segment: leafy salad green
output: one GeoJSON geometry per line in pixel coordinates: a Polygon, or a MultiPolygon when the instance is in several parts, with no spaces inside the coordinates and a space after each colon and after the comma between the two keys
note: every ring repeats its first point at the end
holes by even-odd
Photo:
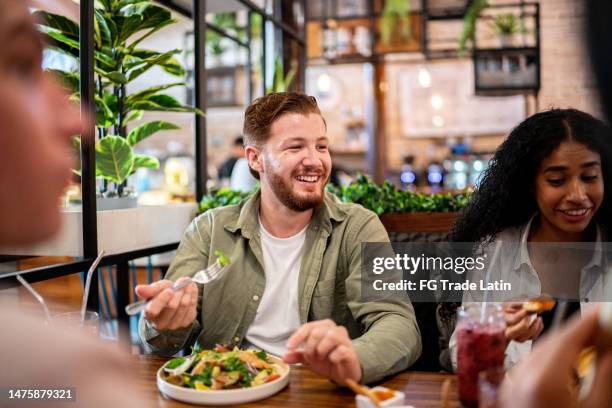
{"type": "Polygon", "coordinates": [[[281,375],[281,367],[270,360],[269,356],[264,351],[232,349],[219,345],[212,350],[194,350],[190,356],[174,358],[166,363],[163,367],[161,376],[165,381],[178,386],[199,390],[215,390],[247,388],[265,384],[278,379],[281,375]]]}

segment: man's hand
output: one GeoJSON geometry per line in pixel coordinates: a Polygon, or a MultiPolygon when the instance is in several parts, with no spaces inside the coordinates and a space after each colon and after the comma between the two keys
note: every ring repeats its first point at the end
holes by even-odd
{"type": "MultiPolygon", "coordinates": [[[[175,293],[172,289],[174,282],[167,280],[161,280],[148,285],[138,285],[136,288],[136,294],[142,299],[153,299],[144,310],[144,318],[153,324],[153,327],[157,330],[170,329],[172,330],[187,327],[197,318],[197,306],[198,292],[197,285],[193,283],[175,293]]],[[[176,284],[180,284],[189,278],[184,277],[179,279],[176,284]]]]}
{"type": "Polygon", "coordinates": [[[612,348],[602,349],[602,353],[598,358],[597,371],[590,395],[583,401],[577,402],[575,394],[572,390],[571,384],[575,381],[573,372],[576,361],[580,353],[584,348],[594,344],[601,330],[597,321],[597,308],[595,307],[580,316],[576,316],[562,328],[551,332],[544,338],[536,344],[529,356],[510,372],[508,378],[504,382],[500,391],[500,407],[521,407],[528,408],[549,407],[568,408],[583,407],[587,408],[596,407],[609,407],[612,400],[612,387],[610,387],[610,378],[612,378],[612,348]]]}
{"type": "Polygon", "coordinates": [[[544,328],[542,318],[538,316],[538,317],[532,320],[532,315],[523,309],[523,302],[507,302],[503,304],[503,312],[507,327],[505,331],[506,338],[508,342],[513,341],[522,342],[535,339],[540,335],[544,328]]]}
{"type": "Polygon", "coordinates": [[[336,325],[332,320],[325,320],[306,323],[292,335],[287,344],[288,351],[282,359],[288,364],[301,363],[316,373],[332,380],[341,385],[345,385],[345,380],[349,378],[359,382],[362,377],[362,369],[351,340],[345,327],[336,325]]]}

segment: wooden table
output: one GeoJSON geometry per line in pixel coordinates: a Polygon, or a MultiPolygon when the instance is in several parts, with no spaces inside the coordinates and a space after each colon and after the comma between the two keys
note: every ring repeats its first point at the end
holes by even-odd
{"type": "MultiPolygon", "coordinates": [[[[340,388],[329,381],[300,366],[291,366],[289,386],[279,393],[267,399],[249,404],[241,405],[241,407],[289,407],[293,408],[318,407],[330,408],[355,406],[354,394],[347,389],[340,388]]],[[[457,391],[456,375],[418,372],[403,372],[380,384],[387,387],[403,391],[406,395],[406,404],[416,407],[441,407],[441,387],[446,378],[452,379],[449,407],[460,407],[457,391]]],[[[150,398],[153,405],[162,408],[190,407],[191,405],[168,399],[159,393],[156,384],[156,373],[159,368],[167,359],[145,355],[135,356],[139,370],[138,380],[140,390],[146,394],[146,399],[150,398]]]]}

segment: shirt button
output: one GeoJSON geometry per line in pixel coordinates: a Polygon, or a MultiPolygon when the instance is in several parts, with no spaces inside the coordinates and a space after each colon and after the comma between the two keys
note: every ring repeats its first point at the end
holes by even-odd
{"type": "Polygon", "coordinates": [[[259,296],[258,295],[254,295],[252,299],[255,301],[258,301],[259,300],[259,296]]]}
{"type": "Polygon", "coordinates": [[[233,340],[236,344],[237,343],[240,341],[240,338],[238,337],[234,337],[233,340]]]}

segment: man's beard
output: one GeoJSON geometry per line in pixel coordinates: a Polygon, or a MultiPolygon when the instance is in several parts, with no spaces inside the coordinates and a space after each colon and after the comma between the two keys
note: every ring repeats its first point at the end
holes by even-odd
{"type": "MultiPolygon", "coordinates": [[[[271,169],[267,169],[266,173],[272,191],[280,202],[288,208],[297,212],[302,212],[316,207],[322,204],[324,199],[324,187],[329,180],[329,174],[324,182],[321,186],[320,191],[301,197],[293,192],[291,185],[286,182],[282,177],[271,169]]],[[[292,174],[291,179],[292,181],[296,175],[292,174]]],[[[326,172],[324,169],[321,175],[322,177],[326,172]]]]}

